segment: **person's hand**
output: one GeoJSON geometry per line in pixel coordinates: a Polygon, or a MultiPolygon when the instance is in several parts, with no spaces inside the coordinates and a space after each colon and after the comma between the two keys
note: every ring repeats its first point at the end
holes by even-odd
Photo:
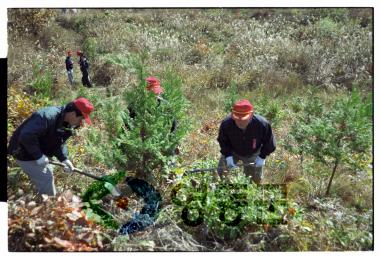
{"type": "Polygon", "coordinates": [[[257,167],[261,167],[265,165],[265,159],[263,159],[258,156],[257,155],[255,162],[255,166],[257,167]]]}
{"type": "Polygon", "coordinates": [[[42,166],[47,166],[45,165],[49,164],[49,160],[47,156],[43,155],[42,154],[41,158],[37,159],[36,161],[37,165],[42,166]]]}
{"type": "Polygon", "coordinates": [[[237,166],[235,164],[232,156],[228,156],[230,157],[226,157],[227,167],[230,169],[237,168],[237,166]]]}
{"type": "Polygon", "coordinates": [[[73,172],[74,168],[74,167],[71,161],[67,159],[66,160],[62,162],[65,166],[64,167],[64,171],[69,173],[73,172]]]}

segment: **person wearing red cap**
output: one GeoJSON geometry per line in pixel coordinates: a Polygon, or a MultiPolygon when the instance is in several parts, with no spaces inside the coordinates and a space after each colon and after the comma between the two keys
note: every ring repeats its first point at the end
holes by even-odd
{"type": "MultiPolygon", "coordinates": [[[[146,84],[147,82],[146,89],[146,90],[151,92],[154,93],[157,99],[158,106],[159,105],[167,102],[167,100],[162,97],[163,92],[164,94],[164,89],[165,88],[161,87],[160,82],[156,77],[150,76],[146,78],[146,84]]],[[[136,116],[136,112],[130,107],[128,107],[129,113],[129,115],[133,120],[136,116]]],[[[177,124],[176,120],[174,119],[172,123],[171,130],[170,132],[172,133],[176,130],[177,124]]]]}
{"type": "Polygon", "coordinates": [[[70,50],[68,51],[67,52],[67,56],[65,61],[67,73],[68,75],[68,79],[71,85],[73,85],[74,81],[73,74],[73,61],[71,57],[72,57],[72,51],[70,50]]]}
{"type": "Polygon", "coordinates": [[[77,56],[79,56],[79,61],[80,69],[82,73],[82,84],[87,87],[92,87],[92,84],[89,77],[89,64],[86,57],[83,52],[82,53],[79,49],[77,52],[77,56]]]}
{"type": "Polygon", "coordinates": [[[43,108],[35,112],[20,125],[14,132],[9,142],[8,153],[14,157],[22,169],[28,176],[31,181],[35,186],[39,194],[46,194],[52,196],[56,195],[53,172],[53,166],[49,164],[49,158],[54,156],[65,165],[64,170],[69,173],[73,171],[74,167],[68,156],[68,151],[65,141],[74,134],[74,129],[78,129],[82,124],[84,120],[87,124],[91,124],[90,114],[94,109],[93,105],[85,98],[81,97],[63,106],[53,106],[43,108]]]}
{"type": "Polygon", "coordinates": [[[165,90],[161,87],[160,82],[156,77],[151,76],[147,78],[146,79],[147,84],[146,88],[147,90],[152,92],[157,96],[161,95],[164,91],[165,90]]]}
{"type": "Polygon", "coordinates": [[[222,155],[219,161],[218,168],[218,173],[221,175],[226,166],[229,169],[237,167],[236,163],[240,160],[245,164],[244,169],[245,174],[250,177],[256,184],[260,184],[263,178],[263,165],[264,167],[266,157],[276,149],[276,142],[269,122],[263,117],[254,113],[253,105],[247,99],[243,99],[238,101],[233,105],[231,114],[226,118],[222,122],[219,129],[218,140],[221,150],[222,155]],[[248,165],[252,163],[256,163],[253,165],[248,165]]]}

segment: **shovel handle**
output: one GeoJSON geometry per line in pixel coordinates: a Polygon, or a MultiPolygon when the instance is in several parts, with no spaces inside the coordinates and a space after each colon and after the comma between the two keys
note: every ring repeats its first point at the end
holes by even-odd
{"type": "MultiPolygon", "coordinates": [[[[111,183],[105,180],[100,177],[84,172],[81,170],[77,168],[74,168],[73,171],[86,176],[94,179],[103,182],[107,190],[108,189],[110,191],[113,196],[120,196],[121,194],[120,190],[111,183]]],[[[65,165],[64,164],[59,162],[51,161],[50,164],[56,165],[58,166],[65,167],[65,165]]]]}
{"type": "MultiPolygon", "coordinates": [[[[84,172],[83,171],[83,170],[76,168],[74,168],[73,171],[78,173],[92,178],[100,181],[104,181],[104,180],[97,176],[84,172]]],[[[62,167],[66,167],[65,166],[64,164],[59,162],[52,161],[48,163],[62,167]]]]}

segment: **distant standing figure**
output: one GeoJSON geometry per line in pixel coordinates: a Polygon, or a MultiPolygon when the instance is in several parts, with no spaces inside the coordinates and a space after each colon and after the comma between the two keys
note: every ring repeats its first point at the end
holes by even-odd
{"type": "Polygon", "coordinates": [[[89,74],[89,64],[85,55],[79,50],[78,49],[77,54],[80,58],[79,61],[80,69],[82,73],[82,84],[87,87],[92,87],[92,85],[90,81],[89,74]]]}
{"type": "Polygon", "coordinates": [[[68,51],[67,52],[67,56],[65,61],[66,65],[67,75],[68,73],[68,79],[71,85],[73,85],[74,81],[73,74],[73,61],[71,57],[72,55],[72,51],[70,50],[68,51]]]}

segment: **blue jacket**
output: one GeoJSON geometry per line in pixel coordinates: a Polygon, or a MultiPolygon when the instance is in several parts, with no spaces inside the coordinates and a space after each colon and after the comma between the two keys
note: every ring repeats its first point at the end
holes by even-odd
{"type": "Polygon", "coordinates": [[[237,127],[230,115],[222,121],[219,130],[218,141],[223,155],[227,157],[233,155],[233,153],[244,157],[248,157],[260,150],[259,156],[264,159],[276,149],[276,142],[270,124],[266,119],[259,115],[255,114],[252,118],[245,131],[237,127]]]}
{"type": "Polygon", "coordinates": [[[65,106],[55,106],[51,107],[46,107],[35,112],[18,127],[13,134],[10,140],[8,148],[8,154],[10,154],[20,161],[27,161],[36,160],[40,158],[43,154],[49,157],[55,156],[61,162],[68,158],[68,151],[65,142],[73,134],[71,129],[67,127],[64,121],[65,111],[65,106]]]}

